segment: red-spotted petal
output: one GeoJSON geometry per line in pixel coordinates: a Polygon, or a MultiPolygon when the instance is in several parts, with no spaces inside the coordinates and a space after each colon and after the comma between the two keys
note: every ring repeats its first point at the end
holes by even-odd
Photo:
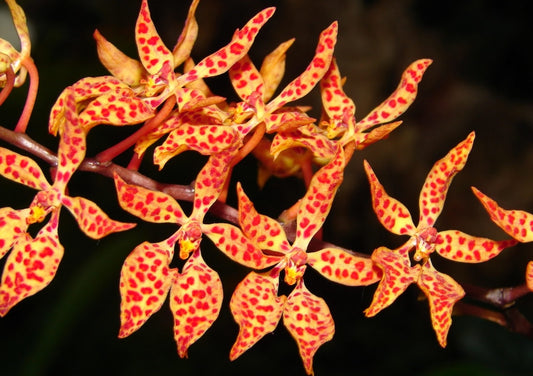
{"type": "Polygon", "coordinates": [[[402,124],[402,121],[395,121],[397,122],[388,123],[375,128],[366,133],[356,133],[353,138],[356,143],[356,149],[361,150],[374,143],[381,140],[386,138],[390,133],[402,124]]]}
{"type": "Polygon", "coordinates": [[[179,108],[179,112],[175,116],[190,118],[181,122],[198,125],[201,124],[207,124],[212,125],[221,123],[220,115],[222,114],[224,119],[230,116],[222,110],[216,107],[215,105],[225,102],[225,98],[208,93],[206,93],[192,85],[188,85],[188,87],[180,88],[175,90],[176,101],[179,108]]]}
{"type": "Polygon", "coordinates": [[[418,284],[427,297],[430,305],[430,310],[432,325],[435,331],[439,344],[444,348],[447,343],[447,335],[452,322],[451,316],[454,304],[464,296],[464,290],[457,282],[447,275],[436,271],[428,260],[422,268],[422,272],[418,284]]]}
{"type": "Polygon", "coordinates": [[[264,87],[262,100],[266,102],[271,98],[277,88],[283,77],[285,70],[286,51],[291,46],[295,39],[293,38],[282,43],[274,50],[265,57],[260,68],[260,74],[264,83],[264,87]]]}
{"type": "Polygon", "coordinates": [[[293,246],[300,249],[305,250],[311,239],[322,226],[330,210],[336,192],[343,179],[343,175],[345,164],[344,150],[339,147],[334,158],[314,174],[309,187],[299,206],[297,217],[297,224],[296,237],[293,246]]]}
{"type": "Polygon", "coordinates": [[[0,316],[4,316],[12,307],[25,298],[38,292],[44,288],[51,282],[55,275],[64,252],[63,246],[60,244],[57,231],[59,212],[57,211],[53,213],[48,224],[42,228],[34,239],[30,235],[26,233],[18,239],[7,259],[5,264],[0,287],[0,316]]]}
{"type": "Polygon", "coordinates": [[[247,102],[251,93],[258,92],[261,98],[264,96],[264,83],[260,73],[251,60],[248,55],[246,55],[233,65],[228,72],[233,88],[241,99],[247,102]]]}
{"type": "Polygon", "coordinates": [[[410,235],[414,234],[415,228],[410,212],[408,210],[402,203],[388,195],[384,188],[377,178],[369,163],[365,159],[364,163],[364,167],[369,181],[372,198],[372,206],[380,222],[386,229],[395,234],[402,235],[410,235]]]}
{"type": "Polygon", "coordinates": [[[195,183],[195,192],[193,204],[193,210],[190,217],[202,222],[205,215],[211,206],[219,197],[224,187],[227,177],[231,170],[231,162],[235,154],[235,149],[232,148],[210,156],[207,162],[197,176],[195,183]]]}
{"type": "Polygon", "coordinates": [[[248,52],[254,41],[257,34],[262,27],[274,13],[275,8],[271,7],[263,10],[256,15],[241,29],[235,32],[230,43],[211,55],[207,56],[194,67],[182,76],[178,78],[178,83],[182,86],[189,82],[202,78],[219,75],[227,71],[248,52]]]}
{"type": "Polygon", "coordinates": [[[320,346],[332,339],[335,331],[334,322],[329,309],[325,301],[321,298],[316,296],[309,291],[305,285],[302,279],[291,293],[288,298],[283,311],[283,323],[296,341],[298,345],[300,355],[308,375],[313,375],[313,359],[314,355],[320,346]]]}
{"type": "MultiPolygon", "coordinates": [[[[304,147],[310,150],[316,158],[330,159],[335,156],[336,148],[336,142],[330,139],[325,135],[317,132],[313,134],[309,134],[303,133],[301,128],[306,127],[304,126],[294,130],[283,132],[277,132],[274,137],[271,146],[270,153],[276,158],[283,151],[297,147],[304,147]]],[[[314,127],[314,124],[309,126],[314,127]]]]}
{"type": "Polygon", "coordinates": [[[68,209],[76,219],[81,230],[89,237],[96,239],[103,238],[111,233],[123,231],[133,228],[137,224],[131,223],[126,223],[113,220],[109,218],[107,214],[100,209],[94,202],[82,197],[72,197],[64,196],[61,201],[68,209]]]}
{"type": "Polygon", "coordinates": [[[154,150],[154,163],[158,165],[162,168],[170,159],[187,150],[193,150],[205,155],[212,155],[227,149],[238,145],[241,141],[239,133],[233,128],[229,126],[217,125],[203,125],[183,124],[175,130],[170,133],[165,141],[154,150]]]}
{"type": "Polygon", "coordinates": [[[230,224],[222,223],[214,224],[202,224],[202,232],[211,239],[217,248],[234,261],[251,268],[258,269],[263,269],[277,263],[281,260],[281,256],[272,256],[266,255],[262,252],[260,247],[246,237],[239,228],[230,224]]]}
{"type": "Polygon", "coordinates": [[[174,66],[172,53],[164,44],[158,34],[151,18],[150,11],[148,5],[147,0],[142,0],[141,7],[137,21],[135,31],[136,41],[139,55],[141,62],[145,68],[150,74],[154,75],[161,72],[165,63],[169,64],[173,68],[174,66]]]}
{"type": "Polygon", "coordinates": [[[393,303],[399,295],[403,293],[409,285],[417,281],[420,274],[420,265],[411,266],[408,253],[405,249],[395,250],[391,250],[385,247],[378,247],[372,254],[372,261],[383,270],[383,276],[375,292],[371,304],[364,312],[367,317],[372,317],[393,303]]]}
{"type": "Polygon", "coordinates": [[[414,62],[404,71],[399,85],[395,91],[383,102],[373,110],[363,119],[357,123],[356,131],[361,132],[375,125],[394,120],[406,111],[416,98],[418,88],[418,84],[421,80],[423,75],[427,68],[432,63],[432,59],[421,59],[414,62]]]}
{"type": "Polygon", "coordinates": [[[90,102],[84,110],[80,114],[80,122],[84,129],[87,131],[97,125],[106,124],[117,126],[132,125],[141,123],[149,119],[154,116],[154,112],[152,108],[146,104],[142,99],[137,97],[133,91],[129,92],[111,92],[102,95],[90,102]]]}
{"type": "Polygon", "coordinates": [[[287,103],[301,98],[311,91],[319,81],[327,72],[333,57],[333,52],[337,39],[338,25],[336,21],[323,31],[320,35],[315,55],[310,63],[302,74],[286,86],[278,96],[268,103],[267,108],[267,112],[273,112],[282,107],[287,103]]]}
{"type": "Polygon", "coordinates": [[[472,187],[473,192],[483,205],[486,210],[489,214],[492,220],[496,224],[512,237],[520,242],[529,242],[533,241],[533,214],[520,210],[507,210],[502,208],[492,199],[484,194],[476,188],[472,187]]]}
{"type": "Polygon", "coordinates": [[[181,207],[175,199],[168,195],[162,192],[154,191],[138,186],[128,184],[115,173],[114,178],[119,202],[121,207],[128,212],[146,221],[157,223],[174,223],[183,224],[187,218],[181,207]]]}
{"type": "Polygon", "coordinates": [[[286,107],[268,115],[262,120],[265,122],[268,133],[283,132],[289,132],[297,129],[302,126],[313,123],[317,119],[312,118],[298,108],[299,107],[291,108],[286,107]]]}
{"type": "Polygon", "coordinates": [[[286,299],[285,295],[277,297],[279,282],[278,276],[271,276],[266,273],[259,274],[255,272],[250,272],[236,287],[230,301],[230,309],[235,320],[239,326],[239,334],[230,352],[230,360],[234,360],[260,340],[265,335],[272,332],[276,327],[281,317],[286,299]]]}
{"type": "Polygon", "coordinates": [[[343,250],[335,248],[325,248],[316,252],[308,253],[307,258],[307,264],[316,270],[326,278],[334,282],[349,286],[364,286],[372,284],[380,280],[382,276],[382,270],[368,257],[363,257],[355,255],[343,250]]]}
{"type": "Polygon", "coordinates": [[[72,175],[83,161],[86,154],[86,135],[85,131],[81,126],[79,122],[76,106],[76,102],[73,89],[67,89],[64,103],[65,107],[64,113],[65,121],[64,125],[60,132],[60,140],[58,150],[58,164],[53,186],[59,191],[63,193],[72,175]]]}
{"type": "Polygon", "coordinates": [[[354,116],[356,107],[352,100],[344,93],[342,86],[342,78],[335,58],[333,58],[326,74],[320,82],[322,103],[325,111],[330,120],[342,121],[346,113],[353,117],[354,116]]]}
{"type": "Polygon", "coordinates": [[[186,262],[183,272],[176,279],[172,285],[170,296],[170,307],[174,317],[174,337],[177,344],[178,353],[181,358],[186,357],[188,348],[208,330],[219,314],[223,298],[223,291],[221,281],[217,273],[204,262],[198,249],[186,262]]]}
{"type": "Polygon", "coordinates": [[[433,226],[436,220],[441,213],[449,186],[456,173],[462,170],[466,163],[469,154],[473,146],[475,133],[471,132],[466,139],[461,142],[456,146],[444,157],[435,163],[427,176],[421,191],[419,200],[420,216],[418,227],[420,229],[433,226]]]}
{"type": "Polygon", "coordinates": [[[0,147],[0,174],[4,177],[32,188],[42,190],[50,189],[51,187],[45,177],[43,172],[37,163],[32,159],[7,149],[0,147]]]}
{"type": "Polygon", "coordinates": [[[469,263],[477,263],[489,260],[498,255],[505,248],[515,245],[517,241],[513,239],[497,241],[491,239],[472,236],[456,230],[438,232],[435,242],[435,250],[442,256],[454,261],[469,263]]]}
{"type": "Polygon", "coordinates": [[[237,194],[239,202],[239,222],[244,234],[262,249],[276,251],[274,252],[284,253],[288,252],[291,248],[281,224],[275,220],[267,216],[259,214],[256,210],[253,204],[244,192],[240,183],[237,183],[237,194]]]}
{"type": "Polygon", "coordinates": [[[164,302],[169,291],[173,280],[177,274],[177,270],[168,268],[172,258],[174,245],[171,241],[166,240],[162,242],[153,244],[148,242],[144,242],[136,247],[127,257],[122,267],[120,279],[121,311],[120,317],[121,323],[119,334],[119,338],[127,337],[142,326],[150,316],[159,310],[164,302]]]}
{"type": "Polygon", "coordinates": [[[48,129],[51,134],[55,136],[59,130],[61,132],[65,119],[65,100],[73,89],[76,103],[81,103],[99,96],[113,92],[117,93],[117,94],[130,91],[132,90],[124,83],[112,76],[104,76],[100,77],[88,77],[81,79],[63,91],[59,96],[54,104],[50,113],[49,124],[48,129]]]}
{"type": "Polygon", "coordinates": [[[30,209],[16,210],[9,207],[0,208],[0,259],[10,250],[15,242],[26,233],[28,225],[26,220],[30,214],[30,209]]]}

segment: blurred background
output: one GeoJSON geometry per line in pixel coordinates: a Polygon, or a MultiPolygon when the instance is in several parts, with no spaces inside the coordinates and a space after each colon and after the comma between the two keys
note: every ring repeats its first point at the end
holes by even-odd
{"type": "MultiPolygon", "coordinates": [[[[285,85],[302,72],[312,58],[320,32],[335,20],[339,20],[339,37],[335,53],[342,75],[347,77],[345,89],[357,105],[356,118],[361,119],[396,88],[403,70],[414,60],[428,57],[434,60],[423,79],[415,103],[401,119],[405,122],[390,137],[355,155],[347,169],[344,181],[324,229],[324,239],[355,251],[369,254],[381,244],[393,249],[406,240],[383,230],[371,209],[368,185],[361,162],[367,158],[389,194],[403,202],[417,218],[418,194],[430,167],[473,130],[477,138],[465,169],[457,175],[449,191],[445,208],[436,225],[438,230],[457,229],[473,235],[502,239],[507,236],[491,222],[469,188],[474,185],[506,207],[533,211],[533,53],[531,48],[533,3],[526,1],[329,0],[325,1],[288,0],[284,1],[201,0],[196,15],[201,30],[192,55],[196,62],[226,44],[235,30],[266,6],[277,6],[276,13],[260,32],[249,55],[258,67],[264,56],[288,38],[297,38],[287,55],[285,85]]],[[[235,286],[248,271],[232,263],[205,240],[202,245],[204,259],[221,275],[226,295],[221,315],[210,330],[189,349],[190,360],[179,359],[172,336],[172,317],[167,303],[137,332],[126,339],[118,340],[119,304],[118,281],[123,260],[135,246],[145,240],[160,241],[175,231],[176,227],[139,223],[136,230],[95,241],[84,237],[67,211],[61,215],[60,236],[66,251],[56,278],[45,290],[15,306],[0,322],[0,375],[160,375],[164,374],[199,375],[304,375],[297,347],[282,325],[234,362],[229,362],[228,354],[238,332],[227,304],[235,286]]],[[[305,279],[309,290],[327,301],[338,328],[334,338],[317,351],[314,368],[317,375],[382,375],[389,374],[432,375],[530,375],[533,369],[533,340],[472,316],[454,316],[446,350],[439,347],[431,327],[428,304],[414,285],[391,306],[370,320],[361,313],[370,303],[375,286],[360,288],[337,286],[308,269],[305,279]]],[[[108,74],[98,61],[92,34],[95,28],[128,55],[137,58],[133,29],[141,1],[99,0],[84,2],[52,0],[20,0],[31,26],[32,54],[40,74],[39,94],[27,133],[54,151],[58,140],[47,134],[48,111],[63,88],[84,77],[108,74]]],[[[435,266],[458,281],[489,288],[522,284],[527,261],[533,258],[532,244],[521,244],[504,252],[494,260],[480,265],[461,265],[433,256],[435,266]]],[[[261,191],[255,184],[256,161],[249,157],[235,172],[234,180],[241,180],[260,212],[275,216],[304,194],[300,179],[271,179],[261,191]]],[[[110,179],[78,172],[69,185],[70,193],[94,200],[115,219],[139,222],[118,208],[110,179]]],[[[157,29],[169,48],[173,48],[186,17],[189,1],[150,0],[149,4],[157,29]]],[[[146,161],[141,170],[163,182],[189,184],[205,160],[192,153],[185,153],[159,172],[146,161]]],[[[0,205],[21,209],[30,204],[35,192],[2,179],[0,205]]],[[[24,103],[28,84],[14,91],[0,110],[0,125],[13,129],[24,103]]],[[[89,135],[89,154],[104,150],[133,130],[98,127],[89,135]]],[[[227,75],[207,80],[214,93],[235,100],[227,75]]],[[[321,116],[317,89],[299,103],[313,105],[311,115],[321,116]]],[[[533,299],[528,295],[515,306],[533,321],[533,299]]],[[[0,36],[16,44],[17,40],[5,30],[0,36]]],[[[9,19],[2,18],[0,29],[12,28],[9,19]]],[[[120,157],[117,162],[127,163],[130,154],[120,157]]]]}

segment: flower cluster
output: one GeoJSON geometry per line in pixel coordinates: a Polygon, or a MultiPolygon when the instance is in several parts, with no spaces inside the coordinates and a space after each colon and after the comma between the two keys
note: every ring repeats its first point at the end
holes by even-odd
{"type": "MultiPolygon", "coordinates": [[[[324,243],[319,247],[309,246],[319,236],[353,153],[381,140],[401,124],[398,119],[414,101],[422,77],[432,60],[418,59],[406,68],[397,89],[365,117],[357,121],[354,101],[343,91],[343,78],[333,54],[339,28],[335,21],[319,34],[315,54],[304,71],[283,88],[278,88],[284,74],[286,54],[294,40],[283,42],[257,66],[247,54],[264,24],[273,16],[276,8],[265,8],[234,33],[226,45],[195,64],[190,55],[199,29],[195,16],[199,0],[193,0],[183,29],[173,49],[169,49],[162,41],[152,21],[147,0],[143,0],[134,31],[139,60],[127,56],[95,30],[98,56],[111,75],[84,78],[64,89],[51,109],[48,130],[60,139],[50,185],[39,165],[31,158],[0,147],[0,175],[39,191],[27,209],[0,208],[0,258],[9,252],[0,284],[0,315],[5,315],[14,305],[48,285],[54,277],[64,251],[58,236],[60,209],[64,206],[72,213],[84,234],[95,239],[136,226],[110,219],[96,204],[83,197],[70,197],[66,186],[86,158],[87,134],[98,125],[116,126],[143,125],[120,143],[98,154],[95,159],[100,166],[111,165],[115,157],[132,147],[134,154],[127,168],[137,172],[143,159],[150,157],[160,169],[187,149],[208,157],[193,183],[192,209],[187,215],[179,201],[186,199],[136,182],[118,170],[112,171],[119,203],[125,211],[147,222],[176,224],[176,231],[166,239],[138,244],[124,261],[119,282],[121,296],[119,337],[127,337],[138,329],[168,300],[174,319],[174,335],[179,356],[185,358],[189,347],[209,329],[218,316],[223,302],[222,282],[217,272],[203,260],[201,246],[205,235],[225,256],[251,270],[238,285],[230,298],[230,309],[240,329],[229,356],[233,361],[274,329],[281,320],[296,342],[307,374],[313,374],[313,358],[318,348],[334,336],[334,322],[326,301],[310,292],[303,280],[308,266],[332,282],[348,286],[364,286],[379,283],[366,315],[371,317],[391,304],[411,283],[416,283],[428,298],[432,323],[440,344],[445,347],[454,304],[464,296],[462,285],[434,268],[430,258],[434,252],[453,261],[470,263],[487,261],[511,245],[533,240],[533,215],[524,212],[502,210],[495,202],[474,188],[474,192],[496,223],[515,239],[499,241],[472,236],[456,230],[437,231],[434,225],[443,208],[447,190],[455,174],[463,168],[474,142],[473,132],[433,166],[420,193],[420,217],[416,226],[405,206],[387,194],[367,161],[363,162],[371,188],[373,208],[383,226],[393,234],[409,236],[407,242],[395,250],[380,245],[369,256],[324,243]],[[306,189],[304,196],[283,214],[283,221],[259,214],[245,191],[246,182],[237,183],[238,211],[235,220],[207,221],[206,214],[218,203],[225,202],[233,169],[249,153],[261,162],[260,186],[271,175],[282,177],[302,173],[306,189]],[[212,93],[204,78],[227,74],[240,101],[231,102],[212,93]],[[315,89],[319,90],[323,107],[319,120],[308,115],[309,108],[294,103],[315,89]],[[34,238],[28,232],[29,226],[50,218],[34,238]],[[288,296],[278,294],[280,279],[293,288],[288,296]],[[172,266],[175,251],[184,266],[172,266]]],[[[21,53],[0,38],[0,81],[3,99],[14,86],[19,86],[31,64],[29,38],[23,10],[12,0],[7,1],[22,42],[21,53]]],[[[533,289],[533,263],[528,264],[527,285],[533,289]]],[[[27,106],[21,118],[26,124],[32,105],[27,106]]],[[[15,130],[25,132],[25,124],[15,130]]]]}

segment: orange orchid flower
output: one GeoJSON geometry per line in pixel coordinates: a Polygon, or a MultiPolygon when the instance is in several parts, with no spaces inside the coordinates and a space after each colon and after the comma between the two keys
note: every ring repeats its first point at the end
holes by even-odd
{"type": "Polygon", "coordinates": [[[12,248],[5,265],[0,286],[0,315],[4,316],[13,306],[23,299],[38,292],[49,284],[54,277],[64,252],[57,235],[60,207],[65,206],[75,217],[82,231],[91,238],[99,239],[113,232],[122,231],[132,228],[134,224],[124,223],[111,220],[94,202],[81,197],[70,197],[65,193],[68,181],[84,159],[86,150],[85,136],[76,116],[76,107],[73,92],[67,98],[65,111],[66,123],[61,136],[58,153],[58,164],[53,185],[49,184],[38,164],[30,158],[0,147],[0,174],[11,180],[39,190],[28,209],[16,210],[9,208],[1,208],[0,232],[2,236],[0,256],[4,255],[12,248]],[[26,232],[29,225],[42,222],[51,213],[49,223],[33,238],[26,232]]]}
{"type": "Polygon", "coordinates": [[[170,305],[174,318],[174,335],[180,357],[186,357],[189,346],[204,334],[218,316],[223,298],[222,285],[217,273],[208,266],[201,257],[200,244],[203,234],[210,236],[213,232],[228,231],[229,236],[240,239],[236,259],[249,260],[249,264],[259,268],[264,268],[266,262],[261,251],[245,238],[241,231],[226,224],[204,224],[203,220],[206,213],[219,196],[229,171],[229,163],[235,151],[227,151],[212,155],[200,172],[195,182],[193,208],[190,216],[185,215],[179,203],[168,194],[128,184],[115,174],[116,189],[121,207],[130,213],[146,221],[156,223],[175,223],[181,227],[166,240],[156,243],[143,242],[132,251],[123,264],[120,283],[121,303],[121,324],[119,337],[126,337],[141,327],[151,315],[159,310],[170,291],[170,305]],[[172,260],[176,243],[179,243],[179,257],[186,261],[181,273],[175,268],[168,267],[172,260]]]}
{"type": "Polygon", "coordinates": [[[366,311],[366,316],[373,316],[393,302],[405,289],[409,284],[416,282],[429,298],[432,323],[441,347],[446,347],[446,339],[451,323],[451,314],[454,303],[464,296],[464,292],[460,285],[448,276],[436,271],[431,264],[430,257],[433,252],[453,261],[471,263],[484,262],[496,256],[505,248],[517,243],[513,240],[497,241],[485,238],[475,237],[456,230],[437,231],[434,225],[443,208],[448,188],[455,174],[463,169],[473,144],[475,135],[473,131],[468,137],[456,146],[444,157],[435,163],[428,175],[422,188],[419,203],[421,213],[416,227],[408,210],[402,203],[388,195],[367,162],[364,163],[371,189],[373,209],[382,225],[391,232],[398,235],[406,235],[410,237],[405,245],[394,251],[381,247],[374,251],[372,259],[383,271],[383,277],[375,293],[373,302],[366,311]],[[408,253],[415,249],[413,260],[422,263],[411,267],[408,253]]]}
{"type": "MultiPolygon", "coordinates": [[[[334,324],[328,307],[324,300],[311,293],[304,284],[303,275],[308,265],[332,281],[351,286],[367,285],[378,281],[381,276],[379,271],[368,258],[360,257],[337,248],[325,248],[316,252],[307,253],[308,243],[320,229],[328,214],[337,189],[342,180],[345,163],[343,151],[340,147],[336,157],[318,171],[314,176],[307,192],[299,205],[297,220],[296,237],[292,245],[288,242],[285,232],[279,223],[271,218],[257,213],[252,203],[245,194],[240,185],[238,186],[239,208],[239,219],[242,230],[246,237],[262,250],[267,261],[265,266],[274,265],[271,270],[260,273],[252,271],[239,284],[235,290],[230,302],[231,311],[240,328],[238,337],[230,352],[230,359],[234,360],[260,340],[264,335],[273,331],[282,317],[284,324],[296,341],[307,373],[313,374],[312,365],[314,354],[322,344],[330,340],[334,333],[334,324]],[[283,270],[285,282],[290,285],[296,285],[288,297],[278,295],[279,276],[283,270]]],[[[238,247],[239,238],[229,236],[229,232],[218,232],[215,227],[209,237],[219,248],[231,257],[232,250],[238,247]]]]}
{"type": "Polygon", "coordinates": [[[324,110],[323,118],[318,126],[309,123],[294,129],[279,131],[274,137],[271,147],[271,154],[276,155],[283,151],[296,146],[302,146],[308,148],[315,157],[329,159],[335,151],[336,143],[340,142],[343,146],[350,142],[355,142],[355,148],[360,150],[384,138],[402,123],[399,121],[393,121],[405,112],[414,101],[416,97],[419,83],[432,60],[428,59],[417,60],[409,65],[402,74],[400,83],[396,89],[391,95],[364,118],[357,122],[355,116],[356,107],[353,101],[347,96],[342,87],[343,81],[336,60],[332,59],[328,70],[320,82],[322,102],[324,110]]]}

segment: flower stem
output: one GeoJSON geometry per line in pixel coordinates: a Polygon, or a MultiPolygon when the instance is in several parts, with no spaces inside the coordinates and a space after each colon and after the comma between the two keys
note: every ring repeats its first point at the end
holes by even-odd
{"type": "Polygon", "coordinates": [[[30,81],[30,85],[28,90],[28,94],[26,100],[22,113],[17,124],[15,128],[15,132],[25,133],[27,128],[28,123],[36,100],[39,83],[39,78],[38,71],[31,57],[28,57],[22,60],[22,64],[27,70],[29,74],[30,81]]]}
{"type": "Polygon", "coordinates": [[[136,143],[140,138],[149,133],[163,122],[171,112],[176,102],[175,96],[171,96],[165,103],[159,112],[154,117],[147,121],[142,127],[125,139],[111,147],[99,153],[95,158],[97,160],[103,163],[111,161],[136,143]]]}
{"type": "Polygon", "coordinates": [[[15,79],[15,75],[10,65],[9,67],[9,64],[5,73],[6,75],[6,81],[5,85],[0,92],[0,105],[4,104],[3,103],[7,98],[11,92],[14,86],[15,79]]]}

